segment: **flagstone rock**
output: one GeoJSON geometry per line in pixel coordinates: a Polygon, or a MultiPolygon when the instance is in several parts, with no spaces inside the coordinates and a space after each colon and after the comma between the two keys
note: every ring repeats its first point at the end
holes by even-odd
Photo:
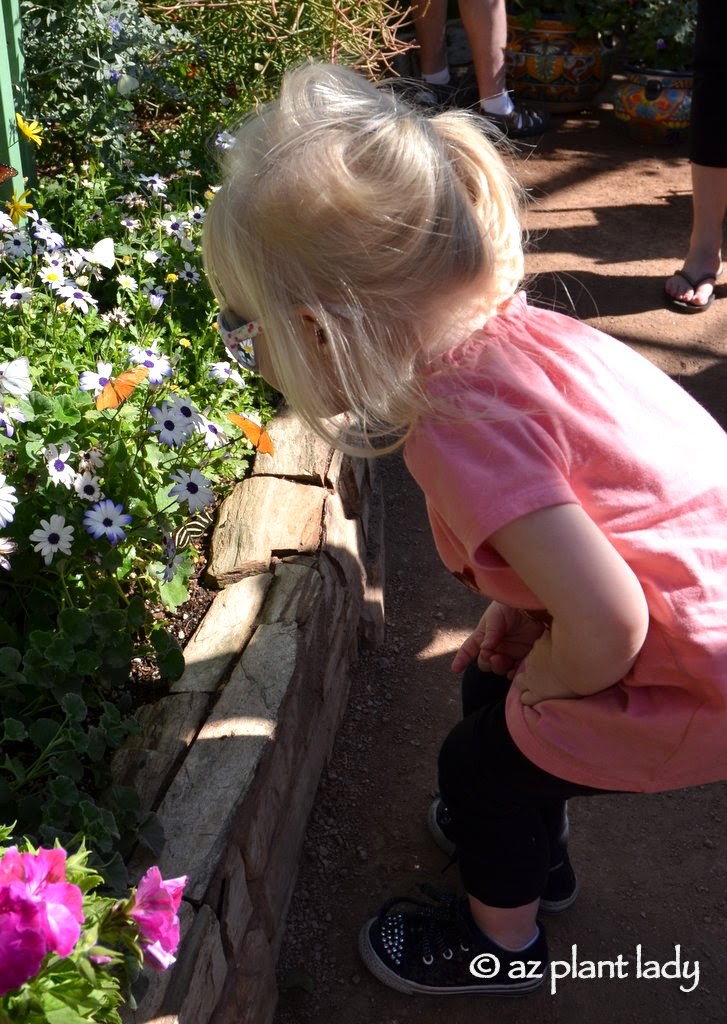
{"type": "Polygon", "coordinates": [[[165,839],[156,857],[140,844],[130,863],[137,877],[154,861],[165,877],[189,876],[184,896],[183,936],[177,962],[161,981],[156,976],[137,1010],[123,1019],[134,1024],[271,1024],[277,998],[275,968],[308,816],[348,698],[350,670],[360,643],[375,644],[383,638],[383,510],[374,463],[337,453],[307,431],[293,415],[284,412],[269,427],[276,455],[257,455],[253,475],[235,487],[222,506],[211,541],[208,577],[220,590],[185,650],[186,670],[162,702],[139,711],[143,731],[113,758],[116,777],[137,784],[144,808],[155,811],[165,839]]]}

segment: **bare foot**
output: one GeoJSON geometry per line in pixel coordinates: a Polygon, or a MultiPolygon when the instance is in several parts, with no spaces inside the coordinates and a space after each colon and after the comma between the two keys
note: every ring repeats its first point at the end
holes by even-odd
{"type": "Polygon", "coordinates": [[[721,261],[711,261],[714,269],[708,268],[708,263],[704,262],[700,266],[696,261],[692,264],[688,257],[683,269],[672,275],[665,283],[665,293],[677,306],[686,307],[691,307],[697,310],[705,308],[711,304],[714,296],[714,288],[722,270],[721,261]]]}

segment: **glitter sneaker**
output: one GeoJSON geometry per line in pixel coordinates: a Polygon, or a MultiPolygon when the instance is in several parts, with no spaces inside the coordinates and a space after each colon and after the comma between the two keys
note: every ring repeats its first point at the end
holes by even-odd
{"type": "MultiPolygon", "coordinates": [[[[545,890],[540,900],[540,910],[547,913],[559,913],[571,906],[577,897],[579,889],[575,874],[566,850],[564,850],[562,862],[550,869],[545,890]]],[[[456,856],[456,845],[452,836],[452,822],[447,807],[438,795],[429,807],[428,824],[430,833],[439,847],[450,857],[456,856]]]]}
{"type": "Polygon", "coordinates": [[[546,974],[548,959],[546,939],[541,926],[533,941],[524,950],[514,951],[503,948],[483,934],[472,919],[466,897],[431,893],[431,902],[409,898],[396,898],[385,903],[378,915],[365,924],[359,935],[359,951],[366,966],[383,983],[401,992],[438,995],[457,994],[525,995],[540,987],[546,974]]]}

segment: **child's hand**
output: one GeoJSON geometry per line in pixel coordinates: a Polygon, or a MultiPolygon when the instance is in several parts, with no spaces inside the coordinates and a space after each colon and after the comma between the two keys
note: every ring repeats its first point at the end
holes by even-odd
{"type": "Polygon", "coordinates": [[[529,654],[514,673],[513,684],[520,692],[521,703],[531,707],[544,700],[583,697],[564,684],[554,673],[552,662],[552,641],[550,633],[546,631],[534,644],[529,654]]]}
{"type": "Polygon", "coordinates": [[[455,656],[451,666],[453,672],[462,672],[475,658],[480,671],[490,671],[512,678],[518,666],[529,653],[533,645],[546,629],[544,623],[535,620],[522,611],[494,601],[488,607],[475,630],[465,641],[455,656]]]}

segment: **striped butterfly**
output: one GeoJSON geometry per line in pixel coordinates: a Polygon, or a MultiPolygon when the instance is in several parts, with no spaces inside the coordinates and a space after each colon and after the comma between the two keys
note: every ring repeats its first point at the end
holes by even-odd
{"type": "Polygon", "coordinates": [[[214,522],[214,511],[208,507],[184,523],[176,530],[172,532],[172,540],[176,549],[182,549],[191,545],[197,540],[205,535],[214,522]]]}

